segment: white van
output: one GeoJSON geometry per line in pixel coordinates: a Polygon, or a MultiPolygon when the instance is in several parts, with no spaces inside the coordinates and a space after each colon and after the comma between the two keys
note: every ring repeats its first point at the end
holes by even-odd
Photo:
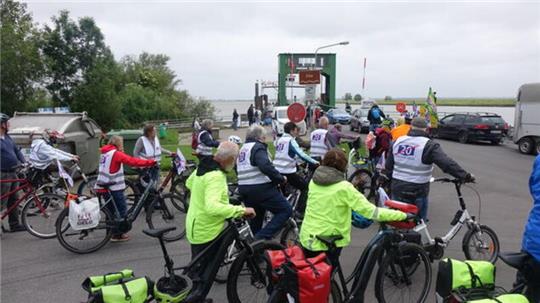
{"type": "MultiPolygon", "coordinates": [[[[284,125],[288,122],[290,122],[289,117],[288,119],[287,112],[288,106],[274,106],[273,110],[272,121],[272,128],[276,135],[281,136],[284,132],[284,125]]],[[[295,124],[300,128],[300,135],[303,136],[307,133],[307,129],[305,121],[300,122],[295,124]]]]}
{"type": "Polygon", "coordinates": [[[526,154],[536,154],[540,153],[540,83],[523,84],[519,89],[517,97],[517,101],[515,107],[515,115],[513,135],[513,140],[518,146],[520,152],[526,154]]]}

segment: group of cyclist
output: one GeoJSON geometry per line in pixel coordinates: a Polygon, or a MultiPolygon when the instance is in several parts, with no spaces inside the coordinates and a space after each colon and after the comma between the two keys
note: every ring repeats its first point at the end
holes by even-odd
{"type": "MultiPolygon", "coordinates": [[[[285,134],[275,140],[276,152],[273,161],[268,150],[266,128],[253,124],[247,131],[244,144],[239,148],[239,142],[219,142],[212,137],[212,120],[204,120],[198,134],[196,152],[199,159],[198,169],[185,181],[190,193],[190,203],[186,219],[186,235],[191,247],[192,258],[209,246],[217,237],[225,225],[226,219],[238,217],[251,218],[250,224],[257,239],[271,239],[282,229],[286,221],[292,214],[292,208],[279,187],[287,183],[302,191],[297,210],[304,213],[299,240],[308,255],[313,255],[329,249],[317,239],[316,235],[334,235],[342,237],[336,243],[338,250],[330,256],[338,259],[341,249],[351,242],[351,215],[353,210],[368,219],[379,221],[399,221],[411,219],[409,215],[399,211],[376,207],[371,203],[344,178],[348,163],[344,152],[336,146],[339,141],[332,138],[327,117],[319,119],[319,128],[310,133],[310,155],[306,154],[295,140],[299,135],[299,127],[291,121],[284,126],[285,134]],[[239,190],[245,206],[229,204],[227,174],[236,169],[239,190]],[[311,182],[298,174],[297,168],[298,160],[305,161],[315,168],[311,182]],[[263,227],[264,212],[272,212],[273,218],[263,227]]],[[[434,163],[445,172],[464,181],[474,181],[474,176],[464,170],[444,153],[440,145],[428,137],[426,120],[419,118],[405,120],[408,130],[393,138],[390,124],[381,123],[383,132],[390,134],[384,173],[391,181],[392,199],[418,205],[422,219],[427,217],[427,200],[434,163]]],[[[162,152],[174,154],[161,148],[154,126],[148,124],[136,144],[133,158],[123,152],[123,137],[112,136],[106,145],[102,147],[96,189],[112,195],[121,216],[126,216],[125,186],[123,164],[138,167],[152,167],[159,163],[162,152]]],[[[530,189],[535,203],[525,229],[522,249],[531,255],[530,266],[540,269],[540,155],[536,159],[530,181],[530,189]]],[[[33,141],[30,160],[41,169],[46,169],[55,159],[79,161],[78,157],[53,148],[54,141],[62,134],[49,131],[33,141]]],[[[26,161],[9,135],[9,116],[1,114],[0,132],[1,154],[1,179],[11,179],[16,171],[12,168],[26,161]]],[[[209,291],[208,283],[199,283],[211,274],[208,270],[212,262],[220,262],[220,255],[202,265],[194,282],[193,301],[212,302],[205,298],[209,291]]],[[[25,230],[18,222],[17,212],[13,212],[9,217],[10,231],[25,230]]],[[[128,234],[114,233],[113,241],[125,241],[129,239],[128,234]]],[[[2,183],[2,194],[9,190],[14,184],[2,183]]],[[[10,205],[11,201],[2,201],[2,206],[10,205]]]]}

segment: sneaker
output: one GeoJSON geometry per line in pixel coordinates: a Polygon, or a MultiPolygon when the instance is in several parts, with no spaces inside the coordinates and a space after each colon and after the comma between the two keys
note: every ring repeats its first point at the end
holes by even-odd
{"type": "Polygon", "coordinates": [[[124,242],[130,240],[130,236],[126,234],[122,234],[117,236],[112,236],[111,238],[111,242],[124,242]]]}
{"type": "Polygon", "coordinates": [[[11,226],[10,227],[10,232],[17,232],[26,231],[26,229],[23,225],[19,224],[11,226]]]}

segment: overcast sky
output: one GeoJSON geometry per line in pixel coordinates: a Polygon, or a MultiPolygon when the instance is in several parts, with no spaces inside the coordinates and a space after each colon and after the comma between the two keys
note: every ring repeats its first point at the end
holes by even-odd
{"type": "Polygon", "coordinates": [[[379,97],[390,95],[394,97],[412,97],[425,96],[429,86],[434,87],[440,97],[514,97],[520,84],[540,81],[540,2],[500,3],[428,3],[424,2],[390,3],[287,3],[281,2],[249,3],[245,2],[183,3],[175,1],[55,2],[32,1],[27,4],[36,22],[43,24],[63,9],[69,10],[73,19],[88,15],[96,20],[116,58],[143,52],[163,53],[171,57],[170,65],[183,82],[181,88],[189,90],[191,94],[212,99],[253,99],[255,79],[277,80],[278,52],[313,52],[319,46],[346,40],[351,44],[328,49],[337,54],[337,97],[349,92],[361,92],[363,58],[367,57],[367,82],[364,96],[379,97]]]}

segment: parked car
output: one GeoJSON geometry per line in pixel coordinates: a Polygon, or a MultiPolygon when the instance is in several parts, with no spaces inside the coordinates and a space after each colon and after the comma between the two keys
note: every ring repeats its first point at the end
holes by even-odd
{"type": "MultiPolygon", "coordinates": [[[[284,132],[284,125],[290,121],[287,115],[287,110],[288,106],[274,106],[273,110],[272,119],[272,128],[276,135],[281,136],[284,132]]],[[[302,122],[296,123],[300,129],[300,135],[304,136],[307,132],[306,121],[300,121],[302,122]]]]}
{"type": "Polygon", "coordinates": [[[370,109],[357,109],[352,112],[351,118],[351,122],[350,130],[353,131],[357,131],[361,133],[368,133],[370,123],[367,117],[369,110],[370,109]]]}
{"type": "Polygon", "coordinates": [[[341,124],[349,124],[351,120],[351,115],[348,114],[345,110],[336,108],[334,108],[329,110],[326,114],[329,120],[330,124],[340,123],[341,124]]]}
{"type": "Polygon", "coordinates": [[[515,111],[513,138],[514,143],[518,144],[518,148],[521,153],[528,154],[540,154],[540,123],[538,123],[540,115],[540,83],[529,83],[521,86],[518,93],[515,111]]]}
{"type": "Polygon", "coordinates": [[[472,141],[489,141],[493,144],[500,144],[505,136],[508,132],[508,125],[500,115],[492,113],[455,113],[444,117],[439,121],[439,125],[437,129],[432,130],[434,135],[441,138],[457,139],[460,143],[466,143],[472,141]]]}

